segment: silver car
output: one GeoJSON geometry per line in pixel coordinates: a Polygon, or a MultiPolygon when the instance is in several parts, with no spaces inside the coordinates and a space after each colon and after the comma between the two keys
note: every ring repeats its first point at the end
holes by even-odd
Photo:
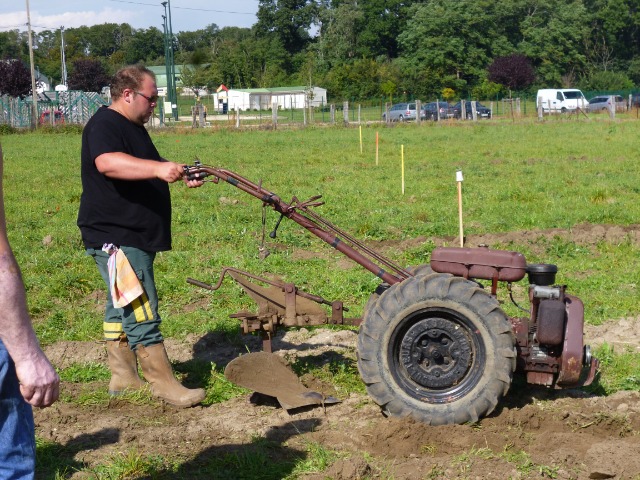
{"type": "MultiPolygon", "coordinates": [[[[388,112],[389,116],[389,121],[398,121],[400,122],[412,120],[416,120],[416,102],[411,102],[409,103],[403,103],[395,104],[390,107],[388,112]]],[[[387,112],[383,112],[382,117],[383,121],[387,121],[387,112]]],[[[421,119],[425,119],[425,114],[424,109],[421,113],[421,119]]]]}
{"type": "Polygon", "coordinates": [[[589,112],[597,112],[609,110],[611,106],[615,104],[615,108],[617,112],[622,112],[626,111],[627,106],[624,97],[617,95],[603,95],[601,96],[597,96],[591,99],[588,104],[587,108],[589,112]]]}

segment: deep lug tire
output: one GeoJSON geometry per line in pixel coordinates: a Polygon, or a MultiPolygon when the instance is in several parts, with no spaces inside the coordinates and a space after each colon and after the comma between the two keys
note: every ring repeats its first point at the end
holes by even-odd
{"type": "Polygon", "coordinates": [[[474,422],[493,411],[499,400],[509,389],[516,361],[515,341],[510,324],[495,298],[470,281],[447,274],[433,274],[411,278],[389,287],[366,313],[360,328],[358,339],[358,368],[369,394],[388,416],[412,418],[433,425],[474,422]]]}
{"type": "MultiPolygon", "coordinates": [[[[384,282],[379,284],[375,291],[371,294],[364,307],[363,312],[362,318],[364,319],[367,315],[370,309],[374,307],[378,300],[381,294],[389,288],[389,283],[384,282]]],[[[428,275],[434,273],[432,269],[429,264],[421,264],[423,265],[412,266],[406,267],[406,270],[416,277],[419,276],[428,275]]]]}

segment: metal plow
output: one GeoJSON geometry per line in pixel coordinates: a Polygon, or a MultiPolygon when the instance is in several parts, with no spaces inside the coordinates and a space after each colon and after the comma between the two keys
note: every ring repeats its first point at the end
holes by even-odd
{"type": "Polygon", "coordinates": [[[327,396],[309,389],[304,386],[296,375],[289,367],[285,365],[283,360],[275,354],[266,352],[256,352],[243,355],[230,362],[225,369],[224,376],[232,383],[269,396],[275,397],[282,408],[289,410],[307,406],[332,404],[340,402],[335,397],[327,396]]]}
{"type": "Polygon", "coordinates": [[[214,286],[189,278],[187,282],[211,290],[217,290],[221,285],[226,273],[233,278],[258,305],[258,313],[242,311],[231,316],[241,321],[243,333],[260,332],[263,338],[263,351],[243,355],[230,362],[225,369],[224,375],[230,382],[256,392],[276,398],[279,404],[286,410],[315,405],[324,405],[338,403],[338,399],[306,388],[295,374],[280,357],[272,353],[272,337],[278,326],[301,326],[318,325],[330,323],[353,324],[356,320],[342,318],[342,302],[329,302],[321,297],[300,291],[292,284],[279,282],[256,276],[234,268],[227,267],[222,270],[220,281],[214,286]],[[332,309],[331,317],[319,304],[331,305],[332,309]],[[266,283],[267,287],[259,285],[255,282],[266,283]]]}

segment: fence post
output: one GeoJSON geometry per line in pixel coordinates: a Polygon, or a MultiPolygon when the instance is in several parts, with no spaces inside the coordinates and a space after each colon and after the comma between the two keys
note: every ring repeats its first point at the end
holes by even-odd
{"type": "Polygon", "coordinates": [[[466,99],[461,99],[461,115],[460,119],[462,120],[466,120],[466,99]]]}
{"type": "Polygon", "coordinates": [[[303,126],[307,126],[307,108],[306,101],[305,99],[305,104],[303,108],[303,126]]]}
{"type": "Polygon", "coordinates": [[[537,112],[538,120],[543,120],[543,98],[541,97],[537,97],[537,102],[536,100],[537,108],[537,112]]]}
{"type": "Polygon", "coordinates": [[[421,106],[422,108],[421,102],[420,100],[416,100],[416,123],[419,124],[421,123],[421,106]]]}
{"type": "Polygon", "coordinates": [[[336,119],[335,118],[335,104],[330,104],[330,122],[331,124],[335,124],[336,119]]]}
{"type": "Polygon", "coordinates": [[[348,101],[344,101],[343,104],[343,118],[344,124],[349,124],[349,103],[348,101]]]}
{"type": "Polygon", "coordinates": [[[272,100],[272,122],[274,129],[277,128],[278,105],[278,104],[277,100],[273,99],[275,100],[272,100]]]}
{"type": "Polygon", "coordinates": [[[239,128],[240,126],[240,107],[238,106],[237,105],[235,110],[236,118],[236,128],[239,128]]]}

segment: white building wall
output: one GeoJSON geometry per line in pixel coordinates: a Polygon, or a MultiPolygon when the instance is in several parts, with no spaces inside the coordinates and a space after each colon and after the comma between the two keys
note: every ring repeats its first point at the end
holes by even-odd
{"type": "MultiPolygon", "coordinates": [[[[304,108],[306,104],[306,92],[275,92],[271,93],[261,92],[249,92],[230,89],[227,92],[223,91],[212,94],[213,103],[220,106],[222,102],[227,102],[229,111],[234,111],[237,107],[241,110],[270,110],[274,101],[277,103],[279,109],[297,109],[304,108]]],[[[318,107],[326,105],[327,101],[326,89],[314,87],[311,102],[311,106],[318,107]]]]}

